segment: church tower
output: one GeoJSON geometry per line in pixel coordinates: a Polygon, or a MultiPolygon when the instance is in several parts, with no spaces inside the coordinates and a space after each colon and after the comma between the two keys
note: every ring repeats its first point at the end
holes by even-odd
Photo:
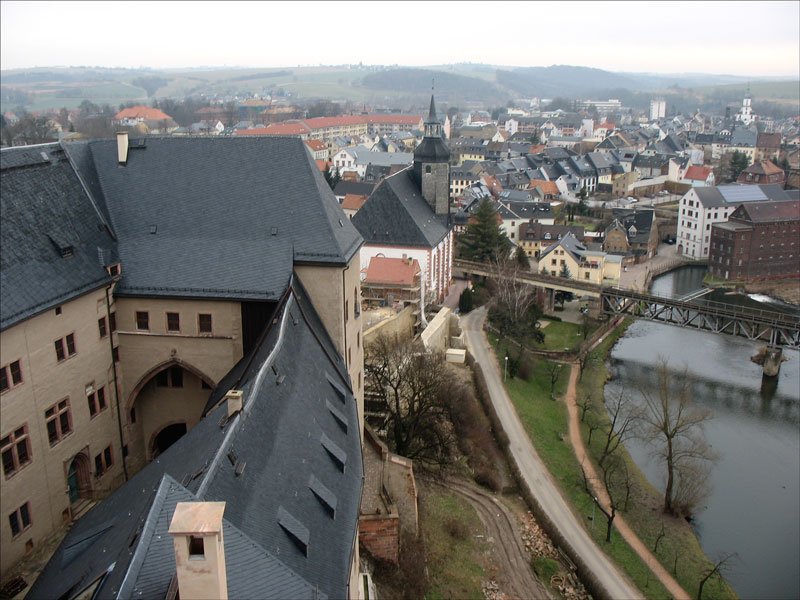
{"type": "Polygon", "coordinates": [[[429,114],[424,124],[425,129],[424,136],[414,153],[413,172],[423,197],[437,215],[448,215],[450,202],[449,197],[450,180],[449,175],[449,166],[450,152],[442,136],[442,126],[437,119],[433,94],[430,103],[429,114]]]}

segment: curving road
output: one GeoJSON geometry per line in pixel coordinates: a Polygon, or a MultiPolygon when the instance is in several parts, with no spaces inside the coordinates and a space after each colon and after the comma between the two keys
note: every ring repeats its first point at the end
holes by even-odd
{"type": "Polygon", "coordinates": [[[489,344],[482,328],[486,315],[485,307],[461,317],[460,326],[465,335],[467,347],[474,358],[482,368],[493,405],[508,437],[511,454],[530,492],[580,559],[593,574],[602,587],[605,597],[622,600],[643,598],[641,593],[591,539],[562,496],[551,476],[536,452],[503,386],[499,368],[490,351],[489,344]]]}

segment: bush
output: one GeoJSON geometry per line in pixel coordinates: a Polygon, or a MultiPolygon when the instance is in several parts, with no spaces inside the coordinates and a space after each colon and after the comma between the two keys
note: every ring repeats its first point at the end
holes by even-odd
{"type": "Polygon", "coordinates": [[[541,581],[548,585],[552,577],[560,571],[560,566],[558,562],[551,558],[543,556],[532,559],[532,566],[534,571],[541,581]]]}
{"type": "Polygon", "coordinates": [[[445,529],[452,538],[459,541],[463,541],[469,538],[470,534],[469,528],[462,520],[457,517],[449,517],[444,525],[445,529]]]}
{"type": "Polygon", "coordinates": [[[521,361],[518,369],[517,376],[521,379],[525,381],[530,381],[533,374],[533,364],[531,359],[526,356],[521,361]]]}
{"type": "Polygon", "coordinates": [[[474,295],[471,289],[467,286],[462,292],[459,298],[459,310],[461,314],[467,314],[473,309],[474,305],[474,295]]]}
{"type": "Polygon", "coordinates": [[[481,469],[474,474],[474,481],[478,484],[494,492],[498,492],[501,491],[502,485],[500,478],[494,470],[490,469],[481,469]]]}

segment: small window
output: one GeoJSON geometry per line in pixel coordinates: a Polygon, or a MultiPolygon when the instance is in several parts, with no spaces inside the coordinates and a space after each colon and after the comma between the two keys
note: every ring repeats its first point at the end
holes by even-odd
{"type": "Polygon", "coordinates": [[[31,462],[31,450],[27,424],[25,424],[0,440],[0,452],[2,455],[2,464],[5,477],[9,478],[26,465],[31,462]]]}
{"type": "Polygon", "coordinates": [[[156,387],[164,387],[183,388],[183,369],[178,366],[174,366],[159,372],[156,376],[156,387]]]}
{"type": "Polygon", "coordinates": [[[145,311],[136,311],[136,327],[138,330],[142,330],[146,331],[149,330],[149,313],[145,311]]]}
{"type": "Polygon", "coordinates": [[[203,537],[195,536],[189,536],[188,540],[189,558],[192,559],[205,559],[204,546],[204,542],[203,537]]]}
{"type": "Polygon", "coordinates": [[[430,174],[432,171],[431,167],[430,165],[426,165],[425,168],[425,172],[426,174],[430,174]]]}
{"type": "Polygon", "coordinates": [[[50,446],[54,446],[66,436],[72,432],[72,425],[70,408],[68,399],[64,399],[51,407],[45,411],[46,427],[50,446]]]}
{"type": "Polygon", "coordinates": [[[87,388],[87,400],[90,414],[90,418],[95,416],[107,408],[107,405],[104,386],[102,386],[96,390],[93,389],[93,384],[90,384],[87,388]]]}
{"type": "Polygon", "coordinates": [[[31,516],[30,503],[28,501],[9,515],[9,521],[12,537],[16,537],[31,526],[31,516]]]}
{"type": "Polygon", "coordinates": [[[110,330],[111,332],[115,332],[117,329],[116,318],[116,314],[115,312],[111,312],[109,316],[109,320],[110,330]]]}
{"type": "Polygon", "coordinates": [[[166,314],[167,318],[167,331],[174,332],[180,332],[180,317],[179,313],[169,312],[166,314]]]}
{"type": "Polygon", "coordinates": [[[113,458],[111,446],[108,446],[99,454],[95,456],[95,476],[98,478],[110,469],[113,464],[113,458]]]}
{"type": "Polygon", "coordinates": [[[100,338],[106,337],[108,330],[106,317],[101,317],[98,321],[98,329],[100,338]]]}
{"type": "Polygon", "coordinates": [[[57,360],[59,362],[76,354],[76,347],[74,334],[70,334],[63,338],[59,339],[54,342],[57,360]]]}
{"type": "Polygon", "coordinates": [[[202,334],[212,334],[212,314],[206,314],[202,313],[198,315],[198,332],[202,334]]]}
{"type": "Polygon", "coordinates": [[[59,306],[55,308],[55,315],[59,316],[60,315],[62,314],[62,308],[63,307],[59,306]]]}
{"type": "Polygon", "coordinates": [[[120,347],[116,346],[112,348],[112,357],[114,362],[119,362],[120,358],[119,353],[119,348],[120,347]]]}
{"type": "Polygon", "coordinates": [[[0,391],[4,392],[5,391],[22,383],[23,381],[22,377],[20,360],[16,360],[8,365],[4,365],[0,370],[0,391]]]}

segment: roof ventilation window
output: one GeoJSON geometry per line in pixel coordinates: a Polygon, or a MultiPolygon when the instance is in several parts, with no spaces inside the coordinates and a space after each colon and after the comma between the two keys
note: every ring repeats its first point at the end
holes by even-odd
{"type": "Polygon", "coordinates": [[[342,430],[346,434],[348,430],[348,422],[346,416],[333,404],[328,400],[326,400],[326,405],[328,409],[335,419],[338,425],[342,430]]]}
{"type": "Polygon", "coordinates": [[[312,474],[309,479],[308,486],[327,513],[332,519],[335,519],[335,513],[338,500],[335,494],[330,490],[319,480],[312,474]]]}
{"type": "Polygon", "coordinates": [[[336,381],[332,377],[331,375],[326,373],[326,377],[329,383],[332,387],[343,404],[345,403],[349,395],[345,389],[336,381]]]}
{"type": "Polygon", "coordinates": [[[340,471],[344,474],[347,460],[347,453],[343,450],[325,434],[323,433],[320,440],[323,446],[332,460],[340,471]]]}
{"type": "Polygon", "coordinates": [[[279,524],[304,556],[308,556],[308,549],[310,538],[310,532],[304,525],[281,506],[279,506],[277,514],[279,524]]]}
{"type": "Polygon", "coordinates": [[[153,224],[154,225],[151,225],[149,230],[150,234],[156,234],[157,232],[157,225],[153,224]]]}

